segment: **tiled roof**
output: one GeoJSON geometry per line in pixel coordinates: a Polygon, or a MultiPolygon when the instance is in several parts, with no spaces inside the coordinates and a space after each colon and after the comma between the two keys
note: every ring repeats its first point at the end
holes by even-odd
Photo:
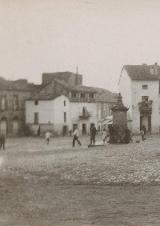
{"type": "Polygon", "coordinates": [[[30,99],[35,100],[35,99],[44,100],[49,100],[54,99],[60,95],[68,95],[68,93],[73,91],[77,92],[96,93],[96,97],[94,101],[101,102],[116,102],[116,95],[113,93],[107,90],[102,88],[86,86],[82,85],[72,86],[64,81],[56,78],[46,84],[42,85],[39,90],[39,92],[35,92],[30,99]],[[61,93],[55,93],[53,89],[53,93],[52,91],[52,87],[50,90],[50,86],[52,86],[52,82],[54,82],[58,83],[60,85],[64,88],[64,91],[61,93]],[[45,89],[45,92],[42,91],[45,89]]]}
{"type": "MultiPolygon", "coordinates": [[[[98,102],[112,102],[112,103],[116,102],[116,94],[109,91],[105,89],[93,87],[83,86],[74,86],[76,87],[67,86],[67,84],[63,84],[63,82],[61,81],[57,81],[59,84],[64,85],[64,92],[60,94],[51,93],[47,92],[36,92],[35,95],[32,95],[31,99],[36,100],[34,99],[45,100],[49,100],[54,99],[60,95],[67,95],[68,90],[69,91],[82,92],[96,93],[95,101],[98,102]]],[[[44,88],[40,89],[43,90],[43,89],[44,88]]]]}
{"type": "Polygon", "coordinates": [[[63,95],[64,94],[59,94],[55,95],[54,93],[39,93],[32,95],[32,97],[27,100],[52,100],[59,96],[63,95]]]}
{"type": "Polygon", "coordinates": [[[93,93],[98,91],[98,88],[94,87],[92,87],[80,85],[81,86],[78,86],[70,87],[71,90],[81,92],[93,92],[93,93]]]}
{"type": "Polygon", "coordinates": [[[110,92],[111,91],[106,90],[102,93],[100,93],[96,95],[96,101],[99,102],[105,102],[116,103],[117,99],[117,96],[118,94],[110,92]]]}
{"type": "Polygon", "coordinates": [[[159,80],[160,78],[160,66],[156,65],[148,65],[144,64],[142,65],[126,65],[123,67],[128,73],[128,74],[132,80],[159,80]],[[156,72],[154,71],[155,69],[156,66],[156,72]]]}
{"type": "Polygon", "coordinates": [[[105,90],[101,88],[87,86],[81,85],[71,86],[71,85],[66,83],[63,81],[58,79],[54,79],[54,81],[55,81],[61,85],[65,88],[71,91],[84,92],[95,92],[105,90]]]}
{"type": "Polygon", "coordinates": [[[46,83],[48,84],[43,84],[38,87],[40,88],[37,88],[37,90],[33,92],[31,97],[28,99],[33,100],[38,100],[36,99],[43,100],[52,100],[61,95],[66,95],[66,91],[68,88],[68,86],[64,82],[57,79],[56,79],[52,80],[53,81],[46,83]],[[63,91],[60,95],[60,93],[55,93],[53,88],[52,87],[52,83],[55,82],[56,82],[64,87],[64,93],[63,91]]]}

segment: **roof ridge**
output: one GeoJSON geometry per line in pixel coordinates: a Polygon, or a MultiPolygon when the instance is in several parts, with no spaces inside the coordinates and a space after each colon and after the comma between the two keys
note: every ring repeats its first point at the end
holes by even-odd
{"type": "Polygon", "coordinates": [[[142,64],[144,65],[124,65],[122,69],[123,70],[124,68],[127,72],[129,77],[133,80],[160,80],[160,66],[158,65],[146,65],[142,64]],[[151,70],[151,66],[154,67],[155,67],[155,71],[152,72],[151,70]]]}

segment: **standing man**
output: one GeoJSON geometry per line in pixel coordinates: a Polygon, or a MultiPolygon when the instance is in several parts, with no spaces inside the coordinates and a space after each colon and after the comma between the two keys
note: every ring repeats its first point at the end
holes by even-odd
{"type": "Polygon", "coordinates": [[[75,147],[75,141],[77,141],[77,142],[81,147],[81,143],[79,139],[79,133],[78,128],[75,128],[74,132],[73,133],[73,137],[72,146],[75,147]]]}
{"type": "Polygon", "coordinates": [[[95,138],[97,130],[96,129],[95,125],[91,125],[90,132],[90,145],[95,145],[95,138]]]}

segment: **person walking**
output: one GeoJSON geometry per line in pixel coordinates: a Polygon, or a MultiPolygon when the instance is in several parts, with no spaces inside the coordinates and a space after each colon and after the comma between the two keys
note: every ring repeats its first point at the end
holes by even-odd
{"type": "Polygon", "coordinates": [[[74,132],[73,133],[73,137],[72,146],[75,147],[75,143],[77,140],[77,142],[81,147],[81,143],[79,139],[79,133],[78,128],[75,128],[74,132]]]}
{"type": "Polygon", "coordinates": [[[95,139],[97,130],[96,129],[95,125],[91,125],[90,132],[90,145],[95,145],[95,139]]]}
{"type": "Polygon", "coordinates": [[[45,135],[45,139],[47,144],[48,145],[50,141],[51,134],[48,130],[45,135]]]}

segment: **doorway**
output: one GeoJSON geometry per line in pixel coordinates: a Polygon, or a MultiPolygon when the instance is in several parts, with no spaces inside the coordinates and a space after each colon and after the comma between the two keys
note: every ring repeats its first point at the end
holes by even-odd
{"type": "Polygon", "coordinates": [[[7,119],[6,118],[2,118],[0,122],[0,133],[5,134],[3,135],[7,135],[7,119]]]}
{"type": "Polygon", "coordinates": [[[144,125],[145,127],[147,132],[151,132],[151,126],[152,128],[151,121],[151,115],[143,115],[145,116],[140,116],[140,131],[144,125]]]}
{"type": "Polygon", "coordinates": [[[82,135],[86,135],[87,134],[87,130],[86,125],[84,122],[82,125],[82,135]]]}
{"type": "Polygon", "coordinates": [[[63,127],[63,136],[69,135],[68,134],[68,127],[69,126],[65,125],[63,127]]]}
{"type": "Polygon", "coordinates": [[[16,135],[14,136],[18,135],[19,130],[19,126],[18,119],[19,118],[15,117],[12,122],[12,131],[13,135],[16,135]]]}

